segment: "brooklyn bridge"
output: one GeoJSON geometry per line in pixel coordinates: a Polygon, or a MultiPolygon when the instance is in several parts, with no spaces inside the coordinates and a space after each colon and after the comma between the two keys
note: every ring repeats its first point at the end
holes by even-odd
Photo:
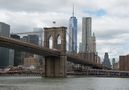
{"type": "Polygon", "coordinates": [[[23,51],[30,52],[36,54],[41,55],[45,57],[45,76],[48,77],[66,77],[67,75],[67,61],[77,64],[78,64],[90,67],[94,69],[100,69],[105,70],[112,69],[107,67],[101,64],[91,60],[87,60],[87,58],[85,58],[85,53],[81,54],[74,53],[67,53],[66,46],[67,43],[66,38],[66,33],[67,28],[65,27],[52,27],[50,28],[44,28],[44,46],[41,46],[43,47],[37,45],[26,42],[19,40],[14,39],[9,37],[1,36],[0,37],[0,46],[8,48],[15,49],[23,51]],[[50,48],[50,44],[49,40],[51,36],[52,37],[53,43],[52,48],[50,48]],[[61,43],[58,43],[58,38],[60,37],[61,39],[61,43]]]}

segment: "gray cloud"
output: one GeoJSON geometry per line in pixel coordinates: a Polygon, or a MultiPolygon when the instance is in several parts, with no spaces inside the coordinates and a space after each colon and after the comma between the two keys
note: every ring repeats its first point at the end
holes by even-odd
{"type": "Polygon", "coordinates": [[[51,12],[49,11],[53,12],[58,11],[60,9],[66,8],[64,7],[66,6],[67,8],[68,3],[68,0],[55,0],[57,1],[49,0],[44,1],[42,0],[0,0],[0,8],[3,9],[13,11],[20,11],[35,12],[51,12]]]}

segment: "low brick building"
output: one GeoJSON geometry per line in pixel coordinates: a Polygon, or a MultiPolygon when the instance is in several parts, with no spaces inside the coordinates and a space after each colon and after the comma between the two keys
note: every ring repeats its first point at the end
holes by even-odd
{"type": "Polygon", "coordinates": [[[129,55],[124,55],[126,56],[119,56],[119,70],[124,71],[129,71],[129,55]]]}

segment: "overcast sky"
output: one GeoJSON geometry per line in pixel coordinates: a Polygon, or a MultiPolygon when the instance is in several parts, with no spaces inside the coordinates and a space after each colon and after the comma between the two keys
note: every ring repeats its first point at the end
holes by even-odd
{"type": "MultiPolygon", "coordinates": [[[[77,17],[78,21],[78,42],[82,41],[81,40],[81,27],[82,17],[88,17],[88,16],[92,17],[92,31],[95,32],[97,43],[97,51],[102,58],[105,52],[109,52],[110,57],[111,59],[114,57],[118,59],[119,55],[124,55],[129,54],[129,0],[74,0],[75,6],[75,16],[77,17]]],[[[56,25],[59,26],[68,26],[68,21],[69,19],[72,15],[72,8],[73,0],[0,0],[0,22],[4,22],[11,25],[11,32],[25,32],[32,31],[34,26],[35,27],[42,27],[52,26],[52,21],[56,21],[56,25]]]]}

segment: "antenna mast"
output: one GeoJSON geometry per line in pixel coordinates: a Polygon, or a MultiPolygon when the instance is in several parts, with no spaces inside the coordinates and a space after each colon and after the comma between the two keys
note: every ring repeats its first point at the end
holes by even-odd
{"type": "Polygon", "coordinates": [[[73,3],[73,11],[72,14],[74,18],[74,1],[73,3]]]}

